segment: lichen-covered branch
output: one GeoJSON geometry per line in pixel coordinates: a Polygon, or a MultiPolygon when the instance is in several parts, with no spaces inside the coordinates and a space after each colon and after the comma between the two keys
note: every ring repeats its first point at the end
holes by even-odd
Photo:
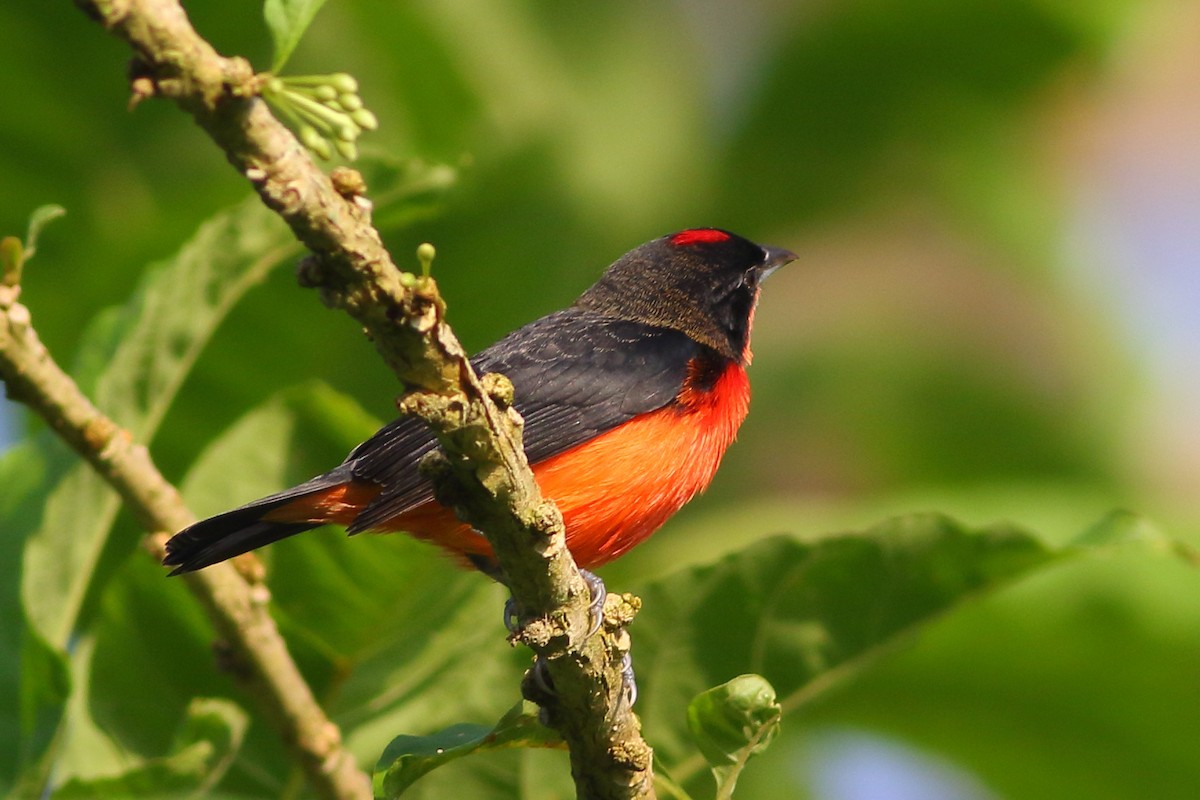
{"type": "Polygon", "coordinates": [[[257,96],[259,80],[244,59],[221,57],[191,26],[177,0],[75,0],[79,6],[134,49],[134,100],[156,95],[174,100],[204,128],[269,207],[278,212],[312,254],[300,270],[301,283],[318,288],[327,305],[343,309],[362,325],[387,363],[411,391],[401,406],[426,420],[437,433],[446,455],[440,494],[491,541],[526,626],[517,637],[546,659],[557,694],[553,718],[569,744],[579,796],[591,798],[652,797],[650,750],[641,737],[639,723],[624,700],[619,657],[629,645],[622,626],[632,616],[631,604],[615,597],[600,635],[588,637],[590,594],[566,548],[559,513],[541,497],[520,445],[520,418],[507,402],[512,390],[499,380],[479,381],[445,319],[443,304],[432,279],[404,276],[384,249],[353,170],[327,177],[257,96]]]}
{"type": "MultiPolygon", "coordinates": [[[[325,715],[291,657],[266,607],[270,596],[265,586],[248,584],[232,565],[224,564],[186,576],[188,586],[205,608],[222,641],[229,649],[232,675],[270,718],[322,797],[344,800],[363,800],[371,796],[369,781],[342,746],[338,729],[325,715]]],[[[126,504],[148,531],[161,533],[149,539],[150,550],[160,560],[164,553],[165,531],[175,531],[195,521],[176,490],[157,470],[146,448],[96,408],[54,361],[35,333],[28,308],[17,301],[20,285],[0,285],[0,370],[8,395],[33,409],[120,494],[126,504]]]]}

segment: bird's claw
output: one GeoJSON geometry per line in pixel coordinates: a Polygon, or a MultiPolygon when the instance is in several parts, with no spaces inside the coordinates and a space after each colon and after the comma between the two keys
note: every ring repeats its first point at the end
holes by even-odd
{"type": "MultiPolygon", "coordinates": [[[[529,678],[538,691],[546,698],[557,698],[557,693],[554,687],[552,678],[547,670],[547,660],[539,656],[535,660],[529,671],[529,678]]],[[[627,651],[623,655],[621,665],[622,693],[627,706],[631,709],[638,697],[638,691],[633,667],[631,654],[627,651]]]]}
{"type": "Polygon", "coordinates": [[[622,678],[622,686],[628,707],[632,708],[638,697],[638,693],[631,655],[630,651],[626,651],[622,658],[621,672],[622,678]]]}
{"type": "Polygon", "coordinates": [[[556,697],[557,694],[553,686],[553,682],[546,668],[547,660],[540,656],[537,656],[530,670],[532,680],[536,687],[548,697],[556,697]]]}
{"type": "Polygon", "coordinates": [[[503,613],[503,619],[505,627],[511,634],[516,634],[520,631],[522,627],[519,613],[514,599],[510,596],[505,603],[503,613]]]}
{"type": "MultiPolygon", "coordinates": [[[[591,594],[589,605],[589,626],[586,637],[590,637],[599,631],[604,621],[604,608],[608,593],[603,580],[593,573],[580,568],[580,573],[591,594]]],[[[557,693],[546,667],[547,660],[538,655],[529,671],[529,679],[538,692],[546,698],[555,698],[557,693]]],[[[633,705],[638,695],[631,655],[627,650],[622,656],[621,671],[623,695],[629,707],[633,705]]],[[[514,599],[510,597],[505,604],[503,613],[504,625],[511,634],[518,634],[525,625],[514,599]]]]}
{"type": "MultiPolygon", "coordinates": [[[[587,570],[579,569],[580,573],[591,594],[591,600],[589,604],[589,627],[585,638],[592,636],[598,631],[603,623],[604,615],[604,607],[607,597],[607,589],[602,579],[587,570]]],[[[514,599],[510,596],[505,604],[503,612],[503,619],[505,627],[511,634],[518,634],[524,625],[514,599]]]]}
{"type": "Polygon", "coordinates": [[[601,627],[604,617],[604,607],[608,594],[607,589],[602,579],[593,573],[586,570],[580,569],[580,573],[591,592],[591,601],[589,605],[590,620],[589,629],[587,635],[589,637],[595,634],[601,627]]]}

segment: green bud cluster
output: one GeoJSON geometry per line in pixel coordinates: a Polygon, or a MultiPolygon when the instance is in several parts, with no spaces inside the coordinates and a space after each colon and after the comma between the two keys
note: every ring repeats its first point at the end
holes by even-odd
{"type": "Polygon", "coordinates": [[[329,75],[279,77],[271,75],[264,75],[261,96],[295,131],[303,145],[322,159],[332,159],[335,150],[342,158],[352,161],[357,158],[357,138],[365,131],[374,130],[379,126],[375,115],[365,107],[358,93],[358,82],[349,74],[338,73],[329,75]]]}

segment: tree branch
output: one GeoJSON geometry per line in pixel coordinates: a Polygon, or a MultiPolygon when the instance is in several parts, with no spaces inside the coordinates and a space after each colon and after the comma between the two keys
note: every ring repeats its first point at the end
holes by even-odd
{"type": "MultiPolygon", "coordinates": [[[[229,563],[186,576],[187,586],[202,604],[223,642],[231,648],[232,676],[261,707],[299,761],[311,782],[323,797],[353,800],[371,798],[370,783],[341,744],[340,732],[317,703],[268,612],[269,593],[264,585],[248,583],[229,563]]],[[[135,443],[129,433],[95,408],[70,377],[59,368],[37,336],[28,309],[17,301],[19,286],[6,282],[0,288],[0,373],[9,395],[31,407],[118,492],[148,532],[175,531],[195,521],[176,490],[157,470],[146,448],[135,443]]],[[[165,535],[151,536],[149,548],[159,561],[164,556],[165,535]]]]}
{"type": "Polygon", "coordinates": [[[568,743],[579,796],[590,798],[653,797],[650,750],[641,737],[639,722],[625,701],[620,662],[629,645],[623,628],[637,607],[629,598],[612,598],[600,635],[588,637],[590,593],[566,547],[561,518],[554,506],[542,499],[521,447],[519,415],[510,407],[512,387],[499,378],[478,379],[444,317],[444,307],[433,280],[403,274],[392,261],[370,221],[370,205],[360,194],[356,172],[342,171],[336,183],[320,171],[294,137],[256,97],[259,83],[245,59],[222,57],[193,30],[177,0],[75,0],[78,5],[134,49],[134,100],[152,94],[170,98],[191,114],[272,209],[279,213],[314,255],[301,264],[300,282],[320,289],[324,303],[346,311],[363,326],[388,365],[406,386],[417,390],[403,399],[402,408],[431,424],[446,454],[445,468],[459,488],[449,492],[460,515],[489,538],[523,619],[530,620],[516,637],[545,659],[557,693],[553,718],[568,743]]]}

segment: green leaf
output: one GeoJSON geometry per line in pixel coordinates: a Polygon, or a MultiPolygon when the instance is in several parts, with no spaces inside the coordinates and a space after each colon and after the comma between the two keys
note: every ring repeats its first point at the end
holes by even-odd
{"type": "MultiPolygon", "coordinates": [[[[209,337],[241,296],[286,256],[298,250],[284,226],[254,198],[224,211],[205,224],[174,258],[152,267],[132,300],[118,311],[103,314],[83,342],[77,381],[98,406],[140,442],[148,442],[209,337]]],[[[36,451],[43,464],[37,485],[28,487],[27,501],[0,510],[0,525],[12,542],[23,541],[19,595],[23,617],[39,640],[62,652],[78,627],[85,596],[98,591],[96,565],[108,542],[120,501],[103,480],[47,433],[37,440],[36,451]]],[[[39,680],[39,672],[22,675],[22,696],[41,696],[44,691],[28,682],[39,680]]],[[[132,548],[136,539],[130,535],[123,547],[132,548]]],[[[29,759],[37,755],[21,748],[29,759]]]]}
{"type": "MultiPolygon", "coordinates": [[[[759,672],[778,689],[785,712],[796,712],[911,637],[915,631],[986,592],[1008,584],[1050,564],[1132,540],[1176,552],[1170,540],[1140,518],[1118,512],[1097,525],[1084,543],[1050,548],[1033,535],[1006,523],[972,528],[943,516],[928,514],[897,517],[867,530],[808,542],[776,536],[708,566],[691,569],[651,585],[643,591],[644,609],[636,623],[634,656],[643,697],[640,709],[659,756],[669,765],[687,761],[690,747],[674,711],[704,686],[743,672],[759,672]]],[[[694,761],[687,770],[671,770],[677,781],[695,778],[694,761]]]]}
{"type": "Polygon", "coordinates": [[[381,756],[374,775],[375,797],[395,798],[399,796],[415,781],[435,768],[468,755],[486,751],[522,747],[562,747],[561,739],[558,734],[539,723],[537,706],[522,700],[491,727],[467,724],[454,725],[430,736],[400,736],[393,739],[381,756]]]}
{"type": "MultiPolygon", "coordinates": [[[[807,740],[826,731],[864,731],[913,748],[970,772],[991,796],[1030,798],[1087,797],[1096,800],[1120,800],[1131,797],[1186,797],[1200,779],[1200,769],[1188,744],[1200,740],[1200,721],[1194,712],[1195,664],[1200,663],[1200,580],[1189,558],[1178,559],[1167,541],[1153,535],[1095,549],[1067,549],[1081,556],[960,610],[923,631],[917,644],[884,661],[797,717],[764,759],[802,753],[807,740]]],[[[746,790],[757,787],[761,766],[746,775],[746,790]]]]}
{"type": "Polygon", "coordinates": [[[272,38],[274,51],[271,72],[278,73],[289,58],[316,14],[324,4],[325,0],[265,0],[263,14],[272,38]]]}
{"type": "MultiPolygon", "coordinates": [[[[190,507],[202,516],[226,510],[233,505],[279,490],[294,481],[305,479],[314,471],[324,471],[339,463],[350,449],[374,433],[381,424],[351,399],[318,382],[311,382],[281,391],[234,423],[200,455],[181,484],[181,490],[190,507]]],[[[264,556],[269,557],[273,550],[263,550],[264,556]]]]}
{"type": "Polygon", "coordinates": [[[51,221],[66,214],[65,208],[57,205],[44,205],[34,210],[30,217],[24,242],[13,236],[0,237],[0,277],[5,285],[12,286],[19,285],[23,266],[35,255],[37,239],[43,227],[51,221]]]}
{"type": "MultiPolygon", "coordinates": [[[[0,563],[10,567],[0,571],[0,704],[0,786],[14,782],[20,763],[36,755],[42,748],[23,744],[30,740],[34,727],[36,698],[43,694],[54,696],[57,680],[51,673],[27,682],[28,696],[22,689],[23,660],[35,658],[36,654],[26,652],[26,639],[31,636],[20,600],[20,574],[12,565],[19,564],[23,545],[22,531],[5,527],[5,535],[0,535],[0,563]],[[22,753],[23,746],[28,750],[28,756],[22,753]]],[[[47,467],[45,456],[27,441],[0,455],[0,485],[5,488],[0,494],[0,520],[35,520],[39,517],[42,498],[37,494],[47,467]]],[[[60,697],[53,705],[62,706],[60,697]]]]}
{"type": "MultiPolygon", "coordinates": [[[[266,566],[277,621],[318,696],[330,696],[327,707],[349,747],[364,762],[374,762],[398,730],[428,731],[467,719],[497,719],[513,700],[526,656],[508,646],[501,618],[504,590],[478,574],[458,569],[435,548],[402,535],[348,537],[334,525],[288,539],[257,551],[266,566]]],[[[375,431],[380,424],[352,401],[321,384],[311,383],[285,390],[239,420],[202,454],[182,484],[183,495],[198,513],[214,513],[303,480],[340,463],[347,451],[375,431]]],[[[142,650],[146,630],[160,631],[176,643],[165,671],[190,675],[183,687],[146,677],[165,704],[180,703],[193,683],[220,679],[204,652],[208,642],[202,621],[179,630],[177,609],[146,608],[154,587],[135,593],[122,592],[106,624],[97,657],[99,676],[115,702],[104,704],[107,724],[140,743],[148,712],[133,705],[140,680],[118,668],[121,659],[142,650]]],[[[276,750],[247,749],[246,758],[281,769],[276,750]]]]}
{"type": "MultiPolygon", "coordinates": [[[[106,315],[84,343],[80,359],[85,366],[78,378],[81,388],[92,389],[94,403],[142,443],[150,440],[205,343],[239,298],[296,248],[282,224],[256,200],[247,201],[219,214],[203,226],[175,257],[152,268],[131,301],[118,312],[106,315]]],[[[119,503],[103,481],[85,465],[77,464],[65,476],[56,476],[43,523],[27,544],[22,589],[30,619],[52,645],[63,646],[73,629],[94,565],[105,542],[119,503]]]]}
{"type": "Polygon", "coordinates": [[[19,667],[21,671],[19,700],[20,710],[20,724],[12,726],[11,733],[19,736],[19,750],[14,750],[11,755],[16,756],[23,768],[16,794],[37,795],[49,776],[53,764],[49,755],[60,734],[59,724],[63,710],[70,697],[73,683],[67,657],[58,650],[49,646],[30,627],[26,626],[19,631],[24,634],[20,649],[19,667]]]}
{"type": "MultiPolygon", "coordinates": [[[[165,580],[162,567],[140,553],[133,553],[119,564],[98,603],[98,610],[89,627],[96,642],[87,677],[88,703],[84,712],[94,725],[108,734],[128,756],[147,758],[162,756],[194,696],[216,696],[230,692],[229,678],[218,669],[212,650],[214,633],[201,608],[180,580],[165,580]],[[155,670],[131,670],[128,664],[155,664],[155,670]]],[[[78,772],[59,769],[60,778],[116,773],[122,764],[99,764],[78,772]]],[[[88,754],[71,752],[76,745],[86,750],[87,743],[68,740],[59,757],[62,762],[82,766],[88,754]]]]}
{"type": "Polygon", "coordinates": [[[361,157],[356,166],[364,176],[371,190],[376,224],[383,230],[405,228],[417,222],[433,218],[440,214],[447,195],[457,184],[459,177],[458,170],[445,164],[427,162],[414,158],[403,159],[373,154],[361,157]]]}
{"type": "Polygon", "coordinates": [[[73,778],[52,794],[53,800],[81,800],[87,798],[140,797],[161,797],[173,794],[206,793],[220,780],[238,752],[249,723],[247,714],[234,704],[224,700],[198,698],[192,702],[169,755],[146,761],[117,775],[87,779],[73,778]]]}
{"type": "Polygon", "coordinates": [[[828,689],[834,678],[846,676],[897,643],[912,630],[984,590],[1001,585],[1057,558],[1032,535],[1010,526],[996,525],[974,530],[937,514],[894,518],[862,533],[850,533],[806,543],[782,536],[766,540],[709,566],[689,570],[653,584],[641,593],[645,605],[636,623],[634,659],[643,696],[640,710],[659,756],[668,764],[681,762],[692,748],[676,715],[697,692],[741,673],[761,673],[781,694],[783,707],[791,712],[828,689]]]}
{"type": "Polygon", "coordinates": [[[92,778],[106,775],[128,768],[137,763],[137,759],[127,754],[119,743],[95,718],[92,712],[94,695],[92,682],[97,636],[89,632],[75,637],[71,644],[68,663],[72,690],[66,700],[64,721],[57,730],[57,740],[50,751],[53,767],[53,780],[57,783],[76,777],[92,778]]]}
{"type": "Polygon", "coordinates": [[[1088,528],[1073,541],[1072,545],[1084,551],[1109,548],[1130,543],[1140,544],[1169,553],[1194,566],[1200,566],[1200,551],[1187,543],[1164,534],[1160,528],[1144,517],[1126,510],[1115,510],[1088,528]]]}
{"type": "Polygon", "coordinates": [[[774,732],[776,722],[781,712],[774,689],[762,676],[748,674],[739,676],[725,683],[697,695],[688,705],[688,718],[689,726],[702,752],[711,765],[727,765],[737,761],[739,752],[752,744],[764,750],[774,732]]]}
{"type": "Polygon", "coordinates": [[[22,262],[27,262],[36,252],[38,239],[45,226],[54,220],[63,216],[67,213],[65,208],[56,204],[48,204],[39,207],[32,212],[28,224],[24,247],[22,262]]]}
{"type": "Polygon", "coordinates": [[[718,797],[724,798],[732,796],[739,775],[750,757],[766,749],[778,731],[782,710],[776,699],[775,689],[761,675],[740,675],[726,683],[703,692],[693,699],[686,710],[689,729],[711,767],[717,780],[718,797]]]}

